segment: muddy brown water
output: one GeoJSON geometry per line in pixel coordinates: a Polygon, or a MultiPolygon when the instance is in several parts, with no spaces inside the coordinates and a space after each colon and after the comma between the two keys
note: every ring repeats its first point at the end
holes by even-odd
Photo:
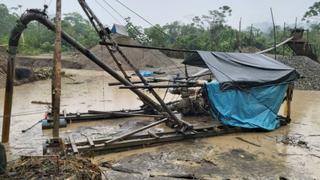
{"type": "MultiPolygon", "coordinates": [[[[250,133],[242,133],[166,144],[158,146],[124,152],[96,156],[92,159],[99,164],[111,164],[114,168],[103,168],[110,179],[160,179],[188,178],[192,177],[202,179],[221,179],[228,178],[237,179],[241,178],[256,179],[276,179],[283,177],[294,179],[309,179],[320,178],[319,168],[320,164],[320,91],[303,91],[295,90],[294,95],[292,114],[292,123],[272,132],[250,133]],[[254,145],[241,141],[239,137],[257,145],[254,145]],[[287,143],[284,139],[292,140],[287,143]]],[[[51,83],[48,79],[15,87],[13,105],[13,115],[11,126],[10,142],[6,146],[9,159],[13,160],[20,155],[42,155],[42,143],[51,136],[51,130],[42,131],[40,124],[24,134],[20,131],[29,127],[43,118],[45,112],[49,108],[43,105],[31,104],[31,101],[45,101],[50,102],[50,95],[51,83]]],[[[67,70],[67,73],[72,74],[72,79],[63,77],[62,100],[61,109],[70,112],[85,112],[89,109],[96,110],[114,110],[136,108],[142,104],[135,95],[126,90],[120,90],[115,87],[109,87],[106,83],[116,81],[102,71],[67,70]]],[[[85,123],[74,123],[60,130],[62,137],[72,133],[76,139],[83,139],[87,134],[99,139],[107,136],[116,136],[128,130],[142,126],[152,120],[146,118],[128,118],[115,121],[100,121],[85,123]]],[[[0,114],[3,115],[3,107],[4,89],[0,89],[0,114]]],[[[164,131],[166,127],[156,126],[155,131],[164,131]]],[[[166,100],[176,100],[178,96],[171,96],[166,100]]],[[[163,96],[163,90],[159,93],[163,96]]]]}

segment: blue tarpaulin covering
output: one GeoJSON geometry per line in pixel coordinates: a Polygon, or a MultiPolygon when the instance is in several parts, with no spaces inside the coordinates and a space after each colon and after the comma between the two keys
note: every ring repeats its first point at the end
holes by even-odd
{"type": "Polygon", "coordinates": [[[145,77],[149,77],[154,75],[154,72],[146,70],[141,70],[139,71],[141,75],[145,77]]]}
{"type": "Polygon", "coordinates": [[[219,82],[211,82],[206,84],[208,96],[212,111],[212,115],[219,119],[223,124],[233,126],[248,128],[260,128],[268,130],[274,130],[280,126],[280,122],[277,114],[285,96],[288,85],[284,84],[275,85],[271,86],[255,87],[249,89],[241,90],[238,89],[221,91],[219,82]]]}

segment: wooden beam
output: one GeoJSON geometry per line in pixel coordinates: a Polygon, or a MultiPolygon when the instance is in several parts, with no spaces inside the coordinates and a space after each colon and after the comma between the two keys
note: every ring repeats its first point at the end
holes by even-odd
{"type": "Polygon", "coordinates": [[[55,45],[53,62],[54,66],[53,69],[52,90],[52,104],[53,124],[53,138],[59,138],[59,131],[60,111],[60,106],[61,86],[61,0],[56,0],[56,8],[55,27],[56,27],[55,34],[55,45]]]}

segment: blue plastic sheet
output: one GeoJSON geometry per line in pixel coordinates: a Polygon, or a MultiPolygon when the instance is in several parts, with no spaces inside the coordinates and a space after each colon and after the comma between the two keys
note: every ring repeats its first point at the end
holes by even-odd
{"type": "Polygon", "coordinates": [[[288,86],[287,84],[283,84],[271,86],[259,87],[255,87],[250,89],[242,90],[231,90],[221,91],[219,82],[211,82],[206,84],[208,95],[209,101],[211,106],[212,114],[215,118],[219,119],[223,124],[233,126],[248,128],[261,128],[267,130],[274,130],[280,126],[280,122],[277,114],[285,96],[288,86]]]}
{"type": "Polygon", "coordinates": [[[139,71],[142,76],[147,77],[153,76],[155,74],[151,71],[145,70],[141,70],[139,71]]]}

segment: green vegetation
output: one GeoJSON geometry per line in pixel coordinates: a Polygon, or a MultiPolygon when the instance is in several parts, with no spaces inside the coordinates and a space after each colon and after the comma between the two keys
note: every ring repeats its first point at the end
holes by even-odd
{"type": "MultiPolygon", "coordinates": [[[[37,22],[32,22],[24,32],[21,39],[20,44],[20,53],[27,54],[32,54],[49,53],[53,51],[54,44],[54,33],[50,31],[44,26],[37,22]]],[[[91,24],[78,13],[75,12],[73,13],[64,14],[62,22],[62,27],[64,31],[65,31],[80,42],[87,47],[91,47],[97,44],[98,38],[91,24]]],[[[15,26],[16,22],[19,17],[17,13],[11,13],[7,7],[3,4],[0,4],[0,22],[1,26],[0,31],[0,45],[7,45],[11,29],[15,26]]],[[[73,50],[67,43],[63,43],[62,48],[65,52],[73,50]]]]}
{"type": "MultiPolygon", "coordinates": [[[[146,45],[176,48],[223,51],[238,51],[239,47],[247,49],[264,49],[273,46],[273,30],[271,27],[266,33],[252,26],[244,28],[240,34],[238,30],[233,28],[226,23],[226,18],[232,15],[232,9],[228,6],[223,6],[215,10],[210,10],[207,14],[200,16],[195,16],[190,23],[186,24],[176,21],[162,26],[157,24],[153,27],[147,28],[136,26],[130,21],[130,17],[126,18],[126,26],[131,37],[146,45]]],[[[36,22],[29,24],[23,35],[20,46],[20,53],[27,54],[36,54],[53,52],[54,35],[43,26],[36,22]]],[[[92,47],[98,43],[98,36],[88,21],[77,12],[64,14],[62,24],[63,30],[70,34],[87,47],[92,47]]],[[[318,20],[320,17],[320,2],[317,2],[308,9],[303,18],[309,24],[309,29],[308,38],[319,50],[320,46],[320,24],[318,20]]],[[[4,4],[0,4],[0,45],[6,45],[9,37],[10,31],[14,26],[18,18],[18,14],[10,11],[4,4]]],[[[283,31],[283,27],[276,26],[277,36],[277,42],[281,42],[288,37],[290,33],[288,26],[286,31],[283,31]]],[[[63,43],[63,52],[73,51],[73,49],[65,43],[63,43]]],[[[285,51],[286,54],[291,53],[287,48],[285,51]]],[[[282,48],[277,52],[282,54],[282,48]]]]}

